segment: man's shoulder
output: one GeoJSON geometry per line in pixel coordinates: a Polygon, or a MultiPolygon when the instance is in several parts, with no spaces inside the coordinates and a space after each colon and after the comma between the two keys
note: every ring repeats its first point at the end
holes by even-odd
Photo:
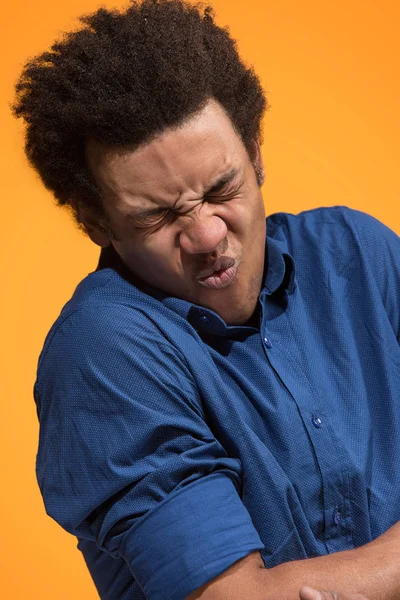
{"type": "Polygon", "coordinates": [[[303,284],[305,289],[323,289],[317,285],[322,283],[326,289],[341,294],[343,298],[350,294],[355,294],[357,303],[361,302],[360,293],[364,300],[371,297],[375,308],[381,303],[392,322],[394,330],[398,332],[399,296],[400,272],[399,268],[400,248],[400,238],[395,232],[382,222],[367,213],[342,206],[336,206],[305,211],[297,215],[282,213],[272,214],[267,227],[268,234],[294,259],[297,280],[303,284]]]}
{"type": "Polygon", "coordinates": [[[99,313],[103,309],[111,315],[127,309],[140,308],[143,303],[143,293],[133,285],[126,281],[112,268],[106,268],[101,270],[90,273],[80,281],[71,297],[63,307],[58,317],[54,323],[53,327],[58,327],[76,313],[81,312],[89,317],[92,316],[94,323],[98,320],[99,313]]]}
{"type": "MultiPolygon", "coordinates": [[[[332,206],[315,208],[295,214],[281,212],[270,215],[267,220],[267,232],[270,237],[286,244],[288,253],[298,254],[300,249],[302,255],[306,255],[308,250],[312,252],[317,251],[321,256],[325,250],[338,249],[338,255],[344,256],[350,252],[356,252],[360,254],[368,254],[371,246],[376,244],[397,243],[398,237],[395,233],[379,220],[367,213],[344,206],[332,206]]],[[[331,251],[327,253],[326,257],[332,257],[331,251]]]]}
{"type": "Polygon", "coordinates": [[[114,269],[106,268],[88,275],[79,283],[71,298],[64,306],[51,327],[46,337],[39,361],[39,365],[50,348],[54,350],[68,346],[70,352],[75,352],[79,354],[88,349],[92,352],[103,345],[109,343],[114,343],[118,335],[134,339],[138,336],[147,336],[155,341],[161,336],[159,323],[163,320],[161,313],[165,312],[160,302],[141,291],[132,284],[122,278],[114,269]]]}
{"type": "Polygon", "coordinates": [[[269,231],[273,234],[285,229],[288,233],[293,232],[305,233],[313,228],[317,231],[323,228],[329,228],[333,233],[342,227],[352,229],[357,226],[357,222],[374,219],[366,213],[341,205],[336,206],[318,207],[302,211],[298,213],[279,212],[269,215],[267,219],[267,224],[269,231]]]}

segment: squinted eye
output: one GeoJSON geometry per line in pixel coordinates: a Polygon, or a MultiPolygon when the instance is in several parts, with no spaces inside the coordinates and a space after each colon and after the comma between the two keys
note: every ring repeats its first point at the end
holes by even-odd
{"type": "Polygon", "coordinates": [[[147,227],[157,225],[165,219],[169,212],[167,209],[155,209],[151,211],[147,211],[139,212],[133,215],[129,215],[130,219],[136,227],[147,227]]]}
{"type": "Polygon", "coordinates": [[[224,190],[220,193],[216,194],[211,194],[206,196],[206,201],[213,203],[221,203],[225,202],[234,198],[238,191],[239,190],[226,189],[228,190],[224,190]]]}

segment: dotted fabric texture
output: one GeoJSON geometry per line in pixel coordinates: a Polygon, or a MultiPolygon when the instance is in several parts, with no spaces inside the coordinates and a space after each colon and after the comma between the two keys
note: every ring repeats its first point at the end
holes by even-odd
{"type": "Polygon", "coordinates": [[[297,215],[279,213],[267,218],[266,271],[260,298],[260,327],[229,327],[212,311],[166,295],[134,281],[108,251],[96,271],[83,280],[49,332],[40,359],[34,391],[40,425],[37,476],[47,513],[76,538],[102,600],[180,600],[254,550],[259,550],[267,568],[291,560],[317,556],[362,545],[378,536],[400,519],[400,240],[390,229],[368,215],[342,207],[314,209],[297,215]]]}

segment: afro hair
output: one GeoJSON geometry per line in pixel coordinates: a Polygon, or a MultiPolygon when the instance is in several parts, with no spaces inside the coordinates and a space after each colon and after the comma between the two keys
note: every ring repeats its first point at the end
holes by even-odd
{"type": "Polygon", "coordinates": [[[38,172],[44,184],[54,195],[60,205],[70,205],[73,200],[88,206],[99,215],[103,215],[101,194],[88,169],[85,158],[86,143],[90,138],[110,147],[125,147],[134,149],[168,128],[178,126],[202,108],[211,97],[217,100],[230,118],[251,157],[253,141],[261,136],[261,120],[268,105],[259,80],[252,68],[246,66],[239,57],[235,41],[231,38],[227,29],[216,25],[211,6],[194,5],[182,0],[132,0],[125,11],[101,9],[80,18],[82,28],[66,34],[47,51],[28,61],[16,85],[16,97],[13,107],[14,116],[24,118],[26,125],[25,150],[30,163],[38,172]]]}

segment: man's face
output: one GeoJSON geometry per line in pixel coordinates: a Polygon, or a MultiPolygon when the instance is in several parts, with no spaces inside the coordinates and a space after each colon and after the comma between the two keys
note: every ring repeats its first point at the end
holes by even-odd
{"type": "MultiPolygon", "coordinates": [[[[133,151],[119,151],[106,149],[93,143],[88,146],[88,160],[90,169],[103,192],[104,207],[113,236],[111,243],[129,269],[143,281],[172,295],[212,309],[229,324],[243,324],[250,318],[255,309],[262,281],[265,243],[265,215],[262,197],[253,165],[242,142],[222,108],[214,101],[210,101],[205,108],[179,128],[167,131],[149,143],[133,151]]],[[[87,227],[92,239],[105,247],[111,242],[99,228],[87,227]]]]}

